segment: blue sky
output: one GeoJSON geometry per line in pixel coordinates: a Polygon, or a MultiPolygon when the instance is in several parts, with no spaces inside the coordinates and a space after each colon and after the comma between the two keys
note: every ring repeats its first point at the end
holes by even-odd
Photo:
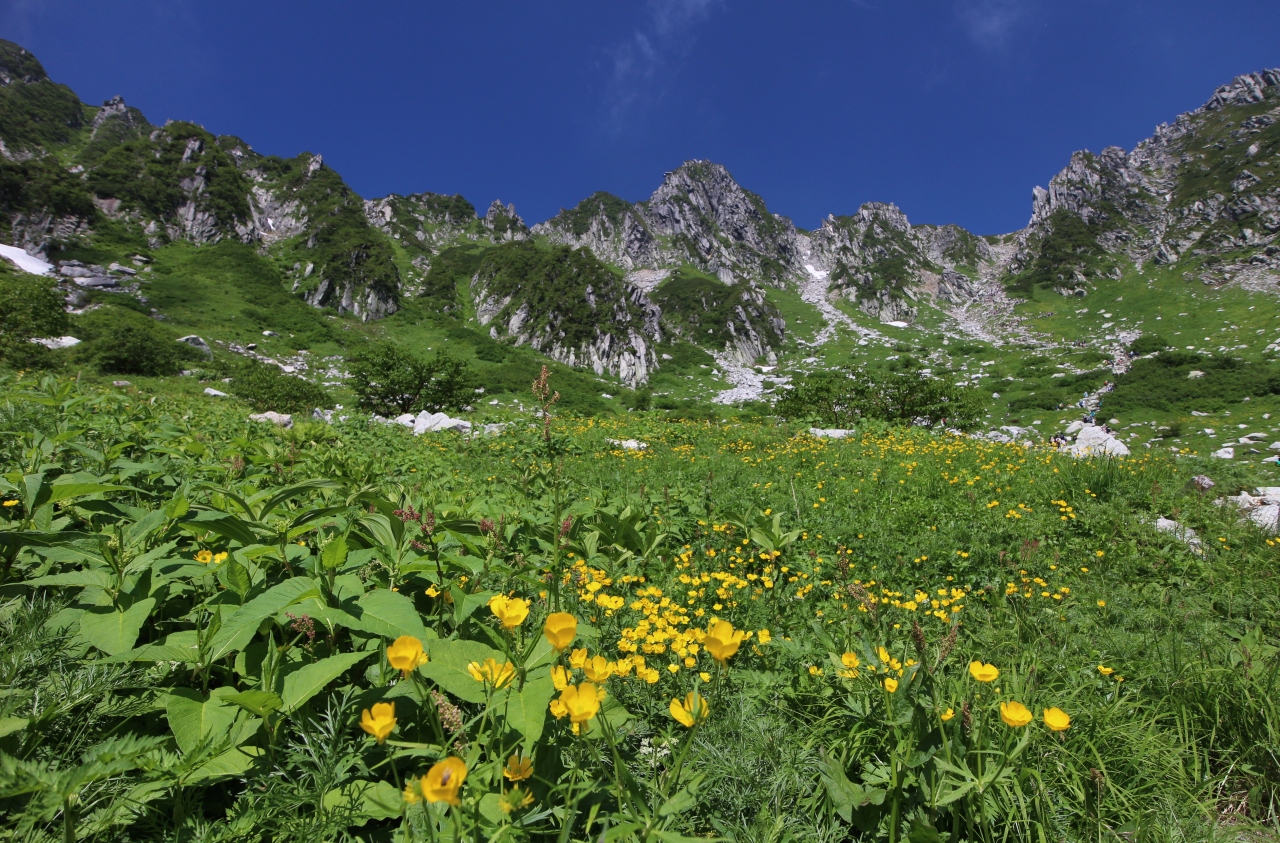
{"type": "Polygon", "coordinates": [[[1076,149],[1135,145],[1159,123],[1197,106],[1236,74],[1280,64],[1280,3],[1270,0],[541,0],[473,2],[233,0],[0,0],[0,35],[31,48],[52,74],[93,104],[119,93],[153,120],[190,119],[217,133],[238,135],[265,154],[318,152],[364,197],[428,190],[463,194],[482,211],[494,197],[513,203],[531,225],[601,189],[634,201],[648,197],[667,170],[692,157],[725,163],[738,180],[802,227],[815,227],[827,213],[850,214],[864,201],[895,201],[915,223],[957,223],[983,234],[1020,229],[1030,216],[1032,186],[1046,183],[1076,149]]]}

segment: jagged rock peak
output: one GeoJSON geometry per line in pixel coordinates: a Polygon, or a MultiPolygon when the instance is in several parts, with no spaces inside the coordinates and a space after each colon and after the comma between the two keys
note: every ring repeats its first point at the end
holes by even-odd
{"type": "Polygon", "coordinates": [[[490,205],[482,222],[495,242],[520,241],[526,240],[530,235],[529,229],[523,220],[516,212],[514,204],[503,204],[500,199],[495,199],[490,205]]]}
{"type": "Polygon", "coordinates": [[[1267,88],[1280,86],[1280,69],[1274,68],[1237,76],[1231,83],[1219,87],[1201,109],[1205,111],[1213,111],[1228,105],[1244,105],[1261,102],[1267,98],[1267,88]]]}
{"type": "Polygon", "coordinates": [[[636,206],[609,193],[599,192],[583,200],[571,210],[563,210],[552,219],[534,226],[533,233],[548,238],[551,242],[577,248],[586,248],[602,260],[622,267],[628,270],[657,267],[663,260],[657,242],[647,226],[640,209],[636,206]]]}
{"type": "Polygon", "coordinates": [[[0,87],[6,87],[16,82],[21,82],[31,84],[50,81],[41,63],[23,47],[10,41],[0,39],[0,87]]]}

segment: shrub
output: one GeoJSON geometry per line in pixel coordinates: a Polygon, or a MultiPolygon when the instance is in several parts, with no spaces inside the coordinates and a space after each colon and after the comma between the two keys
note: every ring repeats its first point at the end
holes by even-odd
{"type": "Polygon", "coordinates": [[[1144,334],[1137,339],[1129,346],[1129,350],[1134,353],[1139,355],[1143,355],[1161,351],[1168,347],[1169,343],[1161,336],[1157,334],[1144,334]]]}
{"type": "Polygon", "coordinates": [[[64,310],[62,298],[51,281],[33,275],[4,273],[0,277],[0,362],[16,368],[26,368],[47,363],[47,349],[30,342],[31,338],[61,336],[69,330],[69,320],[64,310]]]}
{"type": "Polygon", "coordinates": [[[439,411],[447,409],[461,409],[469,403],[474,394],[473,374],[466,364],[439,350],[432,361],[424,361],[405,349],[387,342],[378,342],[370,345],[350,359],[351,386],[358,396],[361,408],[384,415],[394,415],[422,410],[439,411]]]}
{"type": "Polygon", "coordinates": [[[77,359],[91,364],[102,373],[145,376],[162,376],[176,374],[184,361],[200,359],[200,352],[178,341],[175,334],[152,319],[122,307],[108,306],[87,313],[78,320],[76,327],[83,336],[84,343],[77,348],[77,359]]]}
{"type": "Polygon", "coordinates": [[[824,426],[849,427],[864,419],[931,426],[944,423],[950,426],[964,428],[972,426],[978,418],[979,408],[971,393],[946,381],[915,371],[885,374],[870,372],[864,369],[852,368],[810,375],[785,393],[777,405],[778,413],[789,418],[815,418],[824,426]]]}
{"type": "Polygon", "coordinates": [[[226,366],[228,376],[232,378],[228,392],[252,405],[256,410],[295,413],[305,413],[314,408],[330,406],[333,402],[327,391],[310,381],[283,373],[277,367],[252,360],[245,359],[226,366]]]}

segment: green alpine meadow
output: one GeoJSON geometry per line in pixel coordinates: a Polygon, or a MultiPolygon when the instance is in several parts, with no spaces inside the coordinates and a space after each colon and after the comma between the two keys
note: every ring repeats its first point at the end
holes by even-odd
{"type": "Polygon", "coordinates": [[[1187,91],[1189,108],[1133,147],[1076,152],[1033,196],[1025,228],[983,236],[952,224],[913,224],[897,205],[874,201],[803,230],[712,160],[679,163],[639,202],[601,191],[532,225],[510,204],[430,191],[362,198],[318,152],[280,158],[190,121],[153,121],[121,97],[86,105],[23,45],[0,39],[0,843],[631,843],[1167,843],[1280,841],[1280,69],[1246,71],[1212,91],[1187,91]]]}

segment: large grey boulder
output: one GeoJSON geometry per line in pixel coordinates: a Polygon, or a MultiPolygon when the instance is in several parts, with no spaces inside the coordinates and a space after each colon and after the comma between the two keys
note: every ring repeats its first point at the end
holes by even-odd
{"type": "Polygon", "coordinates": [[[207,386],[203,391],[205,395],[212,397],[229,397],[227,393],[221,391],[207,386]]]}
{"type": "Polygon", "coordinates": [[[196,335],[188,335],[177,339],[177,341],[190,346],[198,351],[207,359],[211,360],[213,356],[212,350],[206,342],[200,337],[196,335]]]}
{"type": "Polygon", "coordinates": [[[1160,517],[1155,522],[1155,529],[1159,532],[1173,535],[1178,540],[1193,550],[1198,552],[1201,550],[1202,544],[1195,531],[1171,519],[1160,517]]]}
{"type": "Polygon", "coordinates": [[[247,419],[252,422],[268,422],[287,429],[293,426],[292,414],[282,414],[271,411],[261,413],[251,414],[247,419]]]}
{"type": "Polygon", "coordinates": [[[1084,425],[1077,435],[1075,444],[1066,449],[1075,457],[1099,456],[1130,456],[1130,450],[1125,444],[1098,425],[1084,425]]]}
{"type": "Polygon", "coordinates": [[[833,429],[809,428],[809,434],[816,438],[844,439],[852,435],[856,432],[851,429],[833,429]]]}

